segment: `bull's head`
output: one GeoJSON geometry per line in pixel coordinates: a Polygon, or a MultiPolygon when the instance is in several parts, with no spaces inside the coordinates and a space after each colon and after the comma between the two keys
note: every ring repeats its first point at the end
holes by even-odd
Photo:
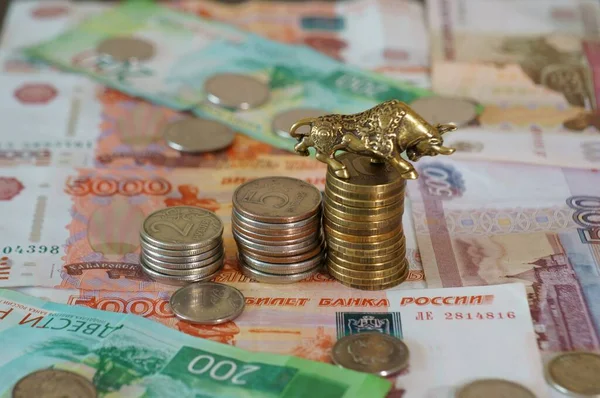
{"type": "Polygon", "coordinates": [[[456,126],[452,124],[436,124],[438,125],[432,126],[428,129],[427,134],[423,134],[421,139],[419,139],[409,145],[406,149],[407,157],[412,161],[417,161],[423,156],[449,155],[455,152],[455,149],[443,146],[443,141],[442,134],[456,130],[456,126]]]}

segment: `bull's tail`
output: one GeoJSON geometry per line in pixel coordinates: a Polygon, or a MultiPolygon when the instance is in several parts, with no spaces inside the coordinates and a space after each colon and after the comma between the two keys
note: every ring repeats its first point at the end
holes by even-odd
{"type": "Polygon", "coordinates": [[[302,136],[302,135],[297,133],[296,130],[300,127],[306,125],[312,125],[312,124],[315,120],[315,118],[304,118],[293,124],[291,128],[290,129],[289,134],[294,138],[298,138],[302,136]]]}

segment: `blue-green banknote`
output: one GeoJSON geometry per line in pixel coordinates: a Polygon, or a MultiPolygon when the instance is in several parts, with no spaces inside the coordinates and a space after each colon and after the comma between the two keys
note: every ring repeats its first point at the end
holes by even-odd
{"type": "Polygon", "coordinates": [[[313,398],[322,397],[384,397],[391,388],[391,382],[381,378],[295,357],[252,352],[184,334],[152,321],[136,316],[52,303],[12,291],[0,289],[0,398],[11,397],[13,387],[18,380],[36,370],[51,368],[73,371],[91,380],[100,396],[203,398],[208,397],[256,397],[260,398],[275,397],[313,398]]]}
{"type": "Polygon", "coordinates": [[[272,122],[278,114],[293,109],[310,107],[319,109],[326,113],[340,113],[347,114],[360,112],[386,100],[395,99],[408,103],[432,93],[381,75],[356,68],[336,61],[305,46],[294,46],[275,42],[225,24],[172,10],[150,2],[129,2],[114,8],[99,16],[87,20],[75,28],[55,38],[25,50],[28,56],[46,61],[63,69],[85,74],[104,84],[133,96],[141,97],[152,102],[180,110],[190,110],[199,116],[220,120],[238,131],[280,148],[292,150],[294,139],[279,136],[273,131],[272,122]],[[270,87],[270,96],[265,103],[249,110],[231,110],[216,106],[206,100],[204,84],[209,77],[220,73],[239,73],[256,78],[270,87]],[[132,51],[138,58],[137,62],[120,56],[106,57],[106,39],[128,37],[147,43],[132,50],[123,45],[119,51],[132,51]]]}

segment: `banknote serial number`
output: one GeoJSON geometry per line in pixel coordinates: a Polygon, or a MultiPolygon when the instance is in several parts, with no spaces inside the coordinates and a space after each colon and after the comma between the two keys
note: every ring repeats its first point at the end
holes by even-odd
{"type": "Polygon", "coordinates": [[[4,254],[31,254],[35,253],[40,254],[50,253],[51,254],[59,254],[60,247],[57,245],[48,246],[46,245],[32,245],[22,246],[16,245],[18,246],[7,246],[3,247],[2,252],[4,254]]]}
{"type": "Polygon", "coordinates": [[[483,320],[506,319],[515,319],[516,317],[515,312],[445,312],[444,314],[445,320],[483,320]]]}

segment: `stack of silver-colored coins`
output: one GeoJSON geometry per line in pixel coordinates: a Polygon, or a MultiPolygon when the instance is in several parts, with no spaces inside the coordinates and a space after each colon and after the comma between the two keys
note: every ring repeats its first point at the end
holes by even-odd
{"type": "Polygon", "coordinates": [[[222,267],[224,262],[224,253],[222,236],[223,230],[223,224],[217,215],[210,211],[196,207],[186,206],[177,206],[163,209],[153,212],[145,219],[140,232],[141,251],[140,262],[143,271],[152,279],[158,282],[173,285],[183,285],[212,279],[222,267]]]}
{"type": "Polygon", "coordinates": [[[324,241],[321,231],[321,207],[322,195],[316,187],[301,180],[287,177],[268,177],[254,180],[241,185],[233,194],[232,232],[238,248],[238,257],[241,273],[259,282],[274,283],[292,283],[308,278],[319,270],[325,259],[324,241]]]}

